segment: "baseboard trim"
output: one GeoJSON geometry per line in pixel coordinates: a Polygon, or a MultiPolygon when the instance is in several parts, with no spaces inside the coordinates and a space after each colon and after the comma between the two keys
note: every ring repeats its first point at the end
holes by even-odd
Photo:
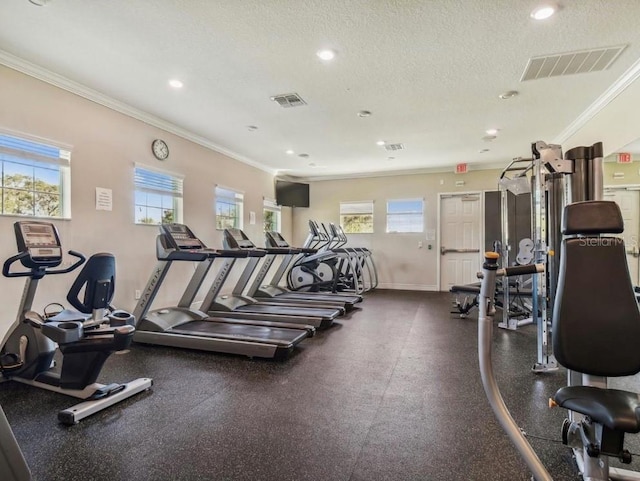
{"type": "Polygon", "coordinates": [[[379,283],[377,287],[380,289],[401,290],[422,291],[438,291],[437,285],[410,284],[385,283],[379,283]]]}

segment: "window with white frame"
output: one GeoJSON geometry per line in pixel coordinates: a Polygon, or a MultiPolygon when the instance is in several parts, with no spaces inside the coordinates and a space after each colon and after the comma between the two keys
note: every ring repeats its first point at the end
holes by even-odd
{"type": "Polygon", "coordinates": [[[157,225],[182,221],[183,199],[183,177],[179,175],[141,165],[135,165],[135,224],[157,225]]]}
{"type": "Polygon", "coordinates": [[[280,232],[281,228],[281,208],[277,205],[275,200],[269,199],[264,199],[263,204],[263,213],[264,231],[266,232],[273,231],[280,232]]]}
{"type": "Polygon", "coordinates": [[[70,185],[70,151],[59,147],[11,135],[0,133],[0,214],[54,218],[71,218],[70,185]]]}
{"type": "Polygon", "coordinates": [[[220,230],[228,228],[234,228],[243,229],[243,194],[237,191],[231,189],[218,186],[215,190],[216,204],[216,228],[220,230]]]}
{"type": "Polygon", "coordinates": [[[424,229],[424,203],[423,199],[401,199],[397,200],[387,200],[387,220],[386,233],[421,233],[424,229]]]}
{"type": "Polygon", "coordinates": [[[340,202],[340,223],[346,233],[374,233],[373,224],[373,201],[357,201],[355,202],[340,202]]]}

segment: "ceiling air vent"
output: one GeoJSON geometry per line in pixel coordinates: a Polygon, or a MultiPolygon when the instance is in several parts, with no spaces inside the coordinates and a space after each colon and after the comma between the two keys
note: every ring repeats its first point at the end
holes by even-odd
{"type": "Polygon", "coordinates": [[[626,47],[626,45],[588,50],[543,56],[530,58],[520,81],[522,81],[592,72],[605,70],[617,59],[620,54],[626,47]]]}
{"type": "Polygon", "coordinates": [[[307,104],[297,93],[290,93],[288,94],[284,94],[273,96],[272,95],[271,100],[277,102],[281,107],[286,108],[299,107],[307,104]]]}
{"type": "Polygon", "coordinates": [[[402,150],[404,149],[404,145],[401,143],[397,143],[395,144],[385,144],[385,149],[388,151],[395,151],[402,150]]]}

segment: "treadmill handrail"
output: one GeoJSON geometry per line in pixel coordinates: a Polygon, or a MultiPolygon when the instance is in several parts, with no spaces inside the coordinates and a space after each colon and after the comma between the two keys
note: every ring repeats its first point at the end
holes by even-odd
{"type": "Polygon", "coordinates": [[[166,256],[157,257],[158,260],[183,261],[191,261],[200,262],[206,260],[210,255],[210,254],[201,250],[181,250],[179,251],[174,251],[168,252],[166,256]]]}
{"type": "Polygon", "coordinates": [[[209,254],[209,257],[240,258],[245,258],[249,256],[247,252],[242,250],[228,249],[220,249],[206,248],[201,251],[209,254]]]}

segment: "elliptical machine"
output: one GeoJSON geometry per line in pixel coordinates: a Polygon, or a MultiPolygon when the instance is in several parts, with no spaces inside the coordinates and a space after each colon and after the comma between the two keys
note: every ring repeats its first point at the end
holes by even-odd
{"type": "Polygon", "coordinates": [[[328,249],[329,241],[320,230],[318,225],[314,220],[309,220],[309,234],[303,245],[303,250],[294,261],[287,275],[287,286],[291,291],[308,292],[315,292],[326,291],[335,293],[345,291],[345,287],[340,281],[339,271],[337,269],[338,255],[328,249]]]}
{"type": "Polygon", "coordinates": [[[56,269],[62,262],[62,249],[57,230],[53,224],[40,221],[20,221],[13,224],[19,253],[4,261],[3,270],[4,277],[27,277],[16,320],[3,339],[0,355],[0,372],[6,380],[12,380],[82,399],[85,401],[58,413],[58,421],[68,425],[75,424],[82,419],[151,387],[152,379],[140,378],[128,383],[103,385],[95,382],[106,360],[113,352],[125,350],[130,346],[135,329],[133,315],[124,311],[112,309],[105,318],[115,291],[115,260],[112,254],[95,254],[86,263],[83,255],[74,251],[68,252],[78,260],[68,268],[56,269]],[[66,274],[85,264],[70,290],[67,299],[76,310],[64,310],[54,315],[41,315],[31,310],[39,281],[47,275],[66,274]],[[28,270],[12,271],[12,266],[18,262],[28,270]],[[54,358],[58,349],[62,358],[59,369],[54,358]],[[83,300],[78,296],[84,291],[83,300]]]}

